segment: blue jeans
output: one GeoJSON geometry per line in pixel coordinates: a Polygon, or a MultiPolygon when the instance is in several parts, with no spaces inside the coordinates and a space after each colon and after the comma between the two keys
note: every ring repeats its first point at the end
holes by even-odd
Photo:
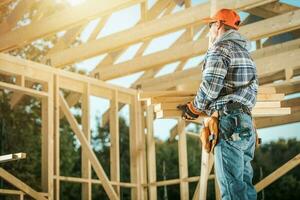
{"type": "Polygon", "coordinates": [[[220,139],[214,150],[215,166],[217,179],[220,187],[222,200],[257,200],[257,193],[252,183],[253,171],[250,161],[253,159],[254,155],[256,136],[251,117],[239,110],[235,110],[226,115],[222,115],[219,119],[219,125],[220,139]],[[234,137],[229,137],[234,133],[234,137]]]}

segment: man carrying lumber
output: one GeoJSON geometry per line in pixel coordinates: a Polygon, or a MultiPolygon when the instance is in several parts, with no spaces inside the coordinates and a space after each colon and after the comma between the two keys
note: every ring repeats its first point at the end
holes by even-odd
{"type": "Polygon", "coordinates": [[[193,102],[178,107],[183,113],[183,118],[191,120],[205,114],[212,118],[205,123],[205,127],[202,132],[201,141],[208,152],[214,150],[214,154],[217,179],[220,187],[222,200],[252,200],[257,198],[256,192],[252,183],[253,171],[250,161],[253,159],[256,139],[256,136],[252,121],[251,111],[256,102],[258,86],[256,67],[250,56],[248,49],[249,42],[237,32],[240,22],[240,17],[235,11],[228,9],[221,9],[211,18],[204,19],[209,25],[210,29],[209,36],[209,47],[203,65],[202,82],[195,98],[193,102]],[[218,134],[218,142],[213,150],[214,144],[218,134]],[[213,142],[208,144],[209,140],[213,142]]]}

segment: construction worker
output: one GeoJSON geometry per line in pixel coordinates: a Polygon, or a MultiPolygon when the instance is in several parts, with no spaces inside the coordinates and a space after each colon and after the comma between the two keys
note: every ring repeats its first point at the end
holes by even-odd
{"type": "Polygon", "coordinates": [[[190,120],[196,119],[200,115],[206,114],[214,117],[218,119],[218,125],[219,139],[217,144],[214,149],[214,154],[216,175],[223,200],[252,200],[257,199],[256,191],[252,183],[253,171],[250,161],[253,159],[256,139],[256,136],[252,121],[251,111],[256,102],[258,83],[256,71],[256,67],[250,56],[249,49],[249,42],[238,32],[240,21],[240,17],[234,10],[226,9],[220,9],[213,17],[204,19],[209,26],[209,47],[206,54],[202,70],[202,81],[194,101],[179,107],[183,112],[183,118],[190,120]]]}

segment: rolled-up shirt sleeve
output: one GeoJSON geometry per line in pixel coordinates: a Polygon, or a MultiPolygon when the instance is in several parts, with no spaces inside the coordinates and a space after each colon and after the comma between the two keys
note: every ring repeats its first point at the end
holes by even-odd
{"type": "Polygon", "coordinates": [[[224,79],[225,79],[230,62],[230,55],[228,50],[222,47],[218,46],[212,48],[207,52],[206,59],[204,67],[202,74],[202,81],[198,90],[195,98],[193,102],[195,109],[201,112],[206,112],[209,116],[212,112],[208,110],[211,103],[216,99],[217,99],[224,85],[224,79]]]}

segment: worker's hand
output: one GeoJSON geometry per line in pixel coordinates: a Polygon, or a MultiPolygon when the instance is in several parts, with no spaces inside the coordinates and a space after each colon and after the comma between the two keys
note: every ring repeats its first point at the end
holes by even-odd
{"type": "Polygon", "coordinates": [[[200,139],[203,146],[207,153],[213,152],[214,148],[218,141],[218,136],[219,132],[218,127],[218,118],[214,116],[210,116],[212,117],[206,118],[204,120],[203,127],[200,134],[200,139]]]}
{"type": "Polygon", "coordinates": [[[218,123],[218,118],[213,116],[209,118],[208,125],[210,133],[210,137],[209,140],[211,143],[211,150],[209,151],[213,152],[214,148],[218,141],[219,130],[218,123]]]}
{"type": "Polygon", "coordinates": [[[200,138],[202,145],[207,153],[209,153],[211,150],[211,142],[209,140],[210,133],[209,128],[204,126],[201,130],[200,134],[200,138]]]}
{"type": "Polygon", "coordinates": [[[200,113],[196,111],[195,110],[191,102],[188,102],[190,103],[178,105],[177,108],[178,110],[182,111],[182,118],[186,120],[194,120],[198,118],[200,113]]]}

